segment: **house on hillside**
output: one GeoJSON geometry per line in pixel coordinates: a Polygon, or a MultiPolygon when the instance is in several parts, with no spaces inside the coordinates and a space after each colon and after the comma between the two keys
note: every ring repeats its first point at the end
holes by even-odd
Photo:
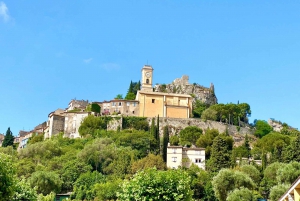
{"type": "Polygon", "coordinates": [[[198,148],[194,147],[190,148],[179,146],[170,146],[170,144],[168,144],[167,151],[167,167],[171,168],[176,169],[180,166],[186,167],[188,168],[193,164],[197,165],[200,168],[205,169],[205,149],[203,148],[198,148]]]}
{"type": "Polygon", "coordinates": [[[54,111],[50,113],[49,112],[47,124],[48,128],[45,133],[44,138],[51,138],[52,136],[64,131],[65,123],[65,115],[64,117],[65,110],[61,109],[58,109],[54,111]]]}
{"type": "Polygon", "coordinates": [[[67,107],[66,111],[72,111],[74,110],[83,112],[83,110],[84,112],[86,108],[89,103],[87,99],[86,101],[84,100],[78,100],[74,99],[70,101],[68,105],[68,109],[67,107]]]}
{"type": "Polygon", "coordinates": [[[83,119],[92,113],[89,112],[65,112],[64,115],[65,119],[64,120],[64,137],[75,138],[79,138],[80,136],[79,131],[78,131],[82,121],[85,120],[83,119]]]}
{"type": "Polygon", "coordinates": [[[138,116],[139,114],[139,105],[137,100],[130,100],[118,99],[114,99],[114,100],[99,102],[98,104],[100,105],[101,109],[101,114],[103,115],[107,115],[120,114],[126,116],[138,116]]]}

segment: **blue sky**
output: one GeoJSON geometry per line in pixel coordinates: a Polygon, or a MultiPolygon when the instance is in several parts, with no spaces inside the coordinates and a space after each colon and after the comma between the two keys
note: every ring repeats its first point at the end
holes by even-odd
{"type": "Polygon", "coordinates": [[[58,108],[66,108],[70,100],[74,98],[92,101],[100,101],[112,99],[118,94],[126,94],[130,81],[139,81],[141,76],[140,69],[147,63],[154,67],[154,83],[169,83],[185,74],[190,76],[190,82],[207,86],[214,82],[218,103],[243,102],[250,104],[252,112],[251,122],[255,119],[267,120],[273,118],[287,123],[296,128],[300,128],[298,113],[300,109],[300,82],[298,78],[300,73],[300,39],[300,1],[219,1],[139,0],[79,1],[36,0],[26,1],[0,0],[0,125],[0,133],[5,133],[9,126],[15,136],[21,129],[30,130],[47,119],[48,114],[58,108]]]}

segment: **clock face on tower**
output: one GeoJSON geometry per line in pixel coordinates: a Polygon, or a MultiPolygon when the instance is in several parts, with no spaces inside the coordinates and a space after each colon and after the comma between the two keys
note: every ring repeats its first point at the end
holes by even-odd
{"type": "Polygon", "coordinates": [[[145,74],[148,79],[151,75],[150,72],[146,72],[145,74]]]}

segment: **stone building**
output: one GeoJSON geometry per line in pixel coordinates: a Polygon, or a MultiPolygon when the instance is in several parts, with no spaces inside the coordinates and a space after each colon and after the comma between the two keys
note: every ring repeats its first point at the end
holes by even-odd
{"type": "Polygon", "coordinates": [[[86,101],[84,100],[78,100],[74,99],[70,101],[67,109],[66,110],[66,111],[70,111],[75,110],[84,111],[89,103],[87,99],[86,101]]]}
{"type": "Polygon", "coordinates": [[[142,69],[142,77],[141,90],[137,92],[136,100],[139,102],[139,116],[144,117],[155,117],[159,115],[160,117],[179,118],[190,118],[192,111],[192,96],[185,94],[168,93],[158,92],[153,92],[153,86],[152,88],[153,78],[153,69],[150,65],[145,65],[142,69]]]}
{"type": "Polygon", "coordinates": [[[45,132],[44,138],[51,138],[52,136],[64,131],[65,123],[65,118],[64,113],[66,112],[62,109],[57,109],[49,114],[48,117],[47,125],[48,127],[47,132],[45,132]]]}
{"type": "Polygon", "coordinates": [[[103,115],[107,115],[120,114],[126,116],[138,116],[139,114],[139,102],[136,100],[128,100],[118,99],[114,99],[114,100],[99,102],[98,104],[100,105],[101,109],[101,114],[103,115]]]}
{"type": "Polygon", "coordinates": [[[75,138],[79,138],[80,136],[79,132],[78,131],[82,121],[86,117],[91,113],[88,112],[68,112],[64,113],[64,115],[65,119],[64,120],[64,137],[75,138]]]}
{"type": "Polygon", "coordinates": [[[172,146],[168,145],[167,150],[167,167],[171,168],[176,169],[180,166],[189,168],[192,164],[194,164],[203,169],[205,169],[205,149],[203,148],[188,148],[180,146],[172,146]]]}
{"type": "Polygon", "coordinates": [[[1,148],[5,135],[4,134],[0,134],[0,146],[1,148]]]}

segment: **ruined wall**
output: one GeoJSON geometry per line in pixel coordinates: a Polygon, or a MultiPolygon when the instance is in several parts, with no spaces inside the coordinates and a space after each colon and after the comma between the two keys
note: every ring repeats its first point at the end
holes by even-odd
{"type": "Polygon", "coordinates": [[[213,84],[208,88],[195,83],[190,85],[189,80],[189,76],[185,75],[181,77],[183,78],[179,78],[175,79],[171,84],[162,85],[164,84],[158,84],[154,86],[154,91],[157,92],[173,93],[182,94],[192,95],[193,97],[193,103],[197,100],[199,100],[207,104],[212,105],[217,103],[217,98],[214,91],[214,86],[213,84]]]}

